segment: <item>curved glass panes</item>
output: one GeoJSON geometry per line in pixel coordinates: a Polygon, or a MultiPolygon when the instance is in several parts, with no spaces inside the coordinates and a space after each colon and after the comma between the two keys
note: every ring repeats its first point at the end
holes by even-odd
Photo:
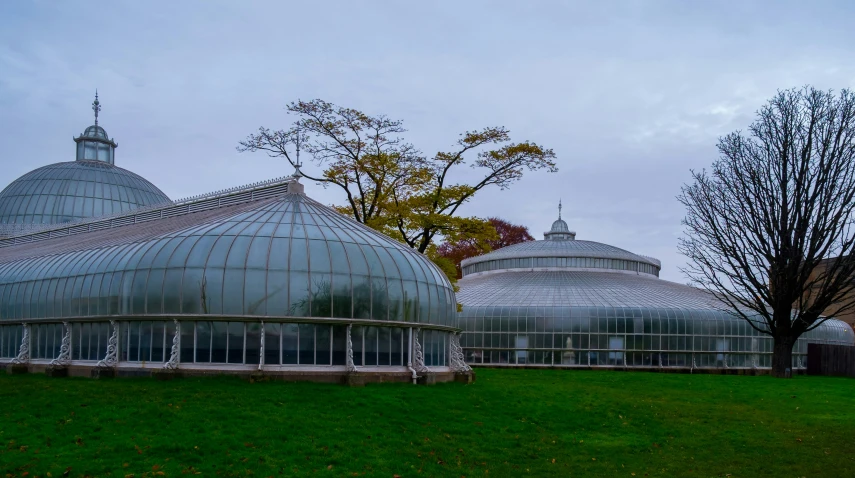
{"type": "MultiPolygon", "coordinates": [[[[0,249],[0,319],[91,317],[114,315],[161,316],[171,314],[358,319],[406,322],[457,327],[455,292],[443,273],[426,257],[297,193],[272,201],[262,201],[249,210],[221,218],[194,223],[192,214],[176,219],[174,230],[139,239],[141,234],[159,227],[158,222],[118,229],[95,242],[95,246],[59,254],[33,253],[34,257],[26,257],[36,247],[25,244],[0,249]],[[124,230],[130,236],[125,242],[120,238],[124,230]]],[[[61,240],[87,241],[85,235],[61,240]]]]}
{"type": "Polygon", "coordinates": [[[141,207],[169,203],[169,198],[155,186],[143,178],[129,171],[103,162],[91,161],[75,161],[53,164],[39,168],[20,177],[0,192],[0,225],[55,224],[120,213],[141,207]]]}
{"type": "Polygon", "coordinates": [[[96,139],[107,140],[108,136],[106,132],[103,127],[96,125],[92,125],[87,127],[82,136],[83,137],[94,138],[96,139]]]}
{"type": "MultiPolygon", "coordinates": [[[[569,271],[545,271],[529,272],[512,271],[463,278],[459,283],[461,289],[457,296],[463,306],[460,327],[464,329],[461,340],[468,363],[520,365],[654,367],[667,366],[691,368],[714,367],[769,367],[771,354],[771,338],[756,331],[748,323],[721,310],[721,306],[712,295],[698,289],[648,276],[611,272],[569,271]]],[[[798,340],[794,366],[803,367],[807,342],[822,342],[849,345],[855,343],[852,329],[844,322],[830,320],[798,340]]]]}
{"type": "Polygon", "coordinates": [[[110,164],[114,164],[114,148],[109,144],[99,141],[94,141],[82,139],[77,144],[77,161],[101,161],[110,164]]]}
{"type": "MultiPolygon", "coordinates": [[[[464,331],[460,340],[468,364],[484,364],[568,366],[718,368],[767,368],[771,366],[772,338],[758,332],[745,321],[718,310],[632,307],[509,307],[491,306],[468,307],[464,305],[460,324],[464,331]]],[[[855,345],[852,329],[842,321],[832,319],[801,337],[794,348],[793,367],[805,368],[808,342],[855,345]]]]}

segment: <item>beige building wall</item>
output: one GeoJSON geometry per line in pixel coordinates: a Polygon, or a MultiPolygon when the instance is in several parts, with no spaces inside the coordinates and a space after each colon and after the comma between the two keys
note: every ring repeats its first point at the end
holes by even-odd
{"type": "MultiPolygon", "coordinates": [[[[841,320],[847,323],[855,329],[855,310],[850,310],[850,311],[834,316],[834,318],[841,320]]],[[[812,280],[818,273],[824,269],[825,265],[825,261],[823,261],[815,270],[811,277],[812,280]]],[[[833,312],[836,307],[833,306],[826,309],[822,314],[826,315],[831,312],[833,312]]],[[[851,300],[855,295],[855,291],[851,291],[846,297],[846,300],[851,300]]]]}

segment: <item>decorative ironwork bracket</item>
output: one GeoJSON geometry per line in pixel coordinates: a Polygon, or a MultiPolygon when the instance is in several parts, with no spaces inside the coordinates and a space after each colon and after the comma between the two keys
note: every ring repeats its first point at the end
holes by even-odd
{"type": "Polygon", "coordinates": [[[348,324],[346,331],[346,373],[356,373],[357,371],[354,361],[353,356],[353,347],[351,331],[352,331],[352,324],[348,324]]]}
{"type": "Polygon", "coordinates": [[[118,327],[114,320],[110,320],[110,323],[112,331],[108,341],[107,351],[104,359],[99,361],[96,366],[100,368],[112,368],[118,366],[118,348],[119,334],[118,327]]]}
{"type": "Polygon", "coordinates": [[[71,327],[68,322],[63,322],[64,331],[59,355],[49,363],[52,366],[57,366],[62,367],[70,365],[71,361],[71,327]]]}
{"type": "Polygon", "coordinates": [[[30,337],[29,332],[30,328],[28,323],[22,324],[23,328],[23,333],[18,355],[10,362],[13,364],[25,364],[29,363],[30,359],[30,337]]]}
{"type": "Polygon", "coordinates": [[[180,338],[181,334],[180,323],[176,318],[173,321],[175,325],[175,334],[173,339],[171,351],[169,360],[164,364],[163,369],[166,370],[177,370],[180,362],[180,338]]]}
{"type": "Polygon", "coordinates": [[[258,369],[260,371],[264,370],[263,369],[265,357],[265,325],[262,320],[260,323],[261,328],[260,333],[260,347],[259,351],[260,353],[258,369]]]}
{"type": "Polygon", "coordinates": [[[465,356],[459,341],[461,333],[460,332],[451,334],[450,343],[450,363],[452,371],[465,373],[472,370],[470,366],[465,363],[465,356]]]}
{"type": "Polygon", "coordinates": [[[414,354],[413,363],[413,367],[417,373],[429,374],[431,372],[425,364],[423,351],[420,343],[418,337],[421,330],[422,329],[418,328],[414,330],[413,343],[414,354]]]}

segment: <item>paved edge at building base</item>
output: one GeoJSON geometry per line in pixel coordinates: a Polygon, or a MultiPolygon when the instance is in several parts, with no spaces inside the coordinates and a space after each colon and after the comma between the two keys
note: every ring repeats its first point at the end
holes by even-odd
{"type": "MultiPolygon", "coordinates": [[[[56,366],[40,364],[9,364],[5,368],[7,374],[12,375],[30,373],[42,373],[51,377],[85,377],[99,379],[123,377],[151,377],[161,380],[190,377],[236,376],[252,382],[263,382],[272,381],[295,382],[309,381],[324,383],[337,383],[357,387],[377,383],[412,383],[413,377],[409,371],[393,372],[363,372],[331,371],[327,372],[315,371],[273,371],[243,370],[215,370],[130,368],[130,367],[113,368],[75,365],[65,366],[56,366]]],[[[417,383],[428,385],[451,382],[470,384],[475,382],[475,371],[457,372],[449,371],[433,371],[419,376],[417,383]]]]}
{"type": "MultiPolygon", "coordinates": [[[[509,365],[495,364],[470,364],[473,369],[521,369],[544,370],[561,370],[570,371],[574,370],[597,371],[634,372],[645,372],[689,374],[734,375],[758,376],[770,374],[771,368],[723,368],[707,367],[701,368],[679,367],[661,367],[633,366],[629,367],[617,366],[610,367],[606,366],[564,366],[542,365],[519,365],[513,364],[509,365]]],[[[806,368],[792,370],[793,375],[806,375],[806,368]]]]}

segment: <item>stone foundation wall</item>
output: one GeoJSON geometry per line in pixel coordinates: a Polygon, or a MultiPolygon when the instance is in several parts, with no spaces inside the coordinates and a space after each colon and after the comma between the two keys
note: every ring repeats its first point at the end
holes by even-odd
{"type": "MultiPolygon", "coordinates": [[[[62,376],[96,378],[131,377],[153,377],[161,379],[214,376],[237,376],[254,382],[265,381],[340,383],[356,386],[378,383],[412,383],[413,379],[411,372],[361,371],[354,373],[339,370],[331,371],[323,371],[313,370],[309,371],[291,370],[262,371],[247,369],[203,369],[193,368],[169,370],[128,366],[122,366],[114,368],[99,368],[95,366],[73,364],[66,367],[58,367],[40,363],[6,364],[4,368],[8,374],[32,373],[42,373],[57,377],[62,376]]],[[[418,382],[429,384],[456,381],[470,383],[474,381],[474,374],[457,374],[449,370],[431,372],[418,382]]]]}

